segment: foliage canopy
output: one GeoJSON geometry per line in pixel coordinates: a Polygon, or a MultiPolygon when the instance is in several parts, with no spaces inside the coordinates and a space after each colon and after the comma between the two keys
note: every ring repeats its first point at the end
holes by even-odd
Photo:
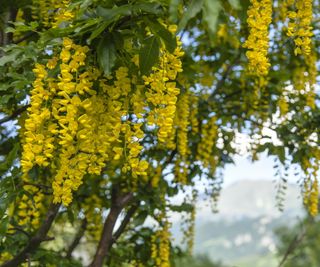
{"type": "Polygon", "coordinates": [[[235,145],[241,133],[251,137],[248,149],[254,161],[264,150],[276,158],[275,170],[279,177],[278,196],[280,208],[289,167],[302,171],[301,185],[304,202],[312,215],[317,214],[318,189],[317,174],[320,156],[319,143],[319,104],[316,89],[319,46],[319,1],[303,0],[228,0],[161,0],[157,1],[137,0],[52,0],[48,1],[34,0],[14,1],[4,0],[1,4],[0,112],[4,115],[0,122],[1,137],[0,146],[0,260],[3,267],[31,263],[41,266],[82,266],[74,252],[80,243],[95,249],[88,253],[92,266],[169,266],[174,264],[172,258],[179,251],[171,245],[169,211],[187,213],[185,232],[189,250],[191,252],[198,184],[204,182],[207,195],[216,201],[222,181],[221,171],[239,152],[235,145]],[[187,196],[181,204],[173,203],[169,200],[182,193],[187,196]],[[73,228],[74,237],[64,239],[64,228],[73,228]],[[53,236],[63,241],[61,245],[51,246],[53,236]]]}

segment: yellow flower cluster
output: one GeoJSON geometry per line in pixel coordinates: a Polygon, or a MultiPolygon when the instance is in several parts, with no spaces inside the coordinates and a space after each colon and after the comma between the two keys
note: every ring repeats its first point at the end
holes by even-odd
{"type": "Polygon", "coordinates": [[[184,53],[181,49],[181,42],[178,40],[178,46],[172,54],[164,49],[161,50],[162,54],[160,58],[160,65],[156,67],[153,67],[153,72],[148,76],[143,77],[146,87],[147,85],[146,100],[154,107],[148,115],[147,121],[151,125],[155,125],[159,127],[158,136],[159,143],[167,144],[165,145],[172,147],[172,139],[173,126],[176,110],[177,95],[180,93],[180,89],[176,87],[176,83],[173,81],[176,79],[178,72],[182,72],[182,64],[180,58],[184,53]]]}
{"type": "Polygon", "coordinates": [[[155,265],[153,266],[160,267],[170,267],[170,236],[169,227],[169,223],[166,219],[162,228],[156,232],[154,234],[151,238],[151,258],[155,261],[155,265]]]}
{"type": "MultiPolygon", "coordinates": [[[[143,86],[137,84],[137,77],[129,77],[128,68],[121,67],[115,71],[115,77],[102,77],[98,70],[89,66],[84,67],[88,48],[74,44],[70,38],[64,38],[60,54],[49,60],[46,67],[37,63],[34,73],[36,77],[31,94],[31,103],[25,125],[26,130],[24,134],[26,141],[23,146],[23,150],[21,163],[23,171],[26,175],[34,166],[46,167],[53,176],[52,189],[55,203],[61,202],[67,207],[72,200],[72,192],[78,189],[81,184],[85,174],[100,175],[107,162],[116,162],[123,164],[122,172],[131,174],[133,184],[137,183],[137,177],[146,177],[149,164],[146,160],[139,160],[142,149],[140,142],[145,135],[141,128],[142,124],[138,119],[145,117],[146,109],[143,93],[143,86]],[[138,118],[133,122],[132,117],[138,118]]],[[[167,83],[166,88],[171,88],[167,83]]]]}
{"type": "Polygon", "coordinates": [[[122,130],[123,129],[126,148],[128,150],[128,154],[126,154],[126,158],[127,164],[125,164],[122,170],[125,174],[129,170],[131,170],[131,174],[133,179],[134,185],[136,184],[138,176],[142,176],[147,177],[147,171],[149,165],[146,160],[139,160],[139,155],[143,148],[138,141],[144,137],[144,133],[141,129],[141,123],[133,124],[133,125],[131,130],[130,124],[123,124],[122,130]]]}
{"type": "MultiPolygon", "coordinates": [[[[102,122],[109,120],[105,116],[104,99],[96,96],[96,91],[92,90],[93,82],[100,74],[97,70],[88,68],[82,72],[78,69],[85,64],[86,53],[88,52],[88,48],[74,44],[70,39],[65,38],[63,42],[63,47],[60,53],[60,73],[56,81],[56,85],[52,87],[56,92],[51,103],[53,120],[57,123],[51,125],[51,132],[57,136],[58,161],[52,167],[57,170],[52,185],[54,193],[54,203],[62,202],[67,207],[72,200],[72,191],[77,190],[82,183],[83,176],[87,173],[99,175],[101,170],[105,165],[105,160],[108,159],[108,153],[104,149],[109,147],[109,143],[106,135],[103,131],[96,133],[103,128],[102,122]]],[[[50,61],[47,67],[51,67],[50,61]]]]}
{"type": "Polygon", "coordinates": [[[248,17],[247,21],[250,31],[248,38],[242,47],[249,49],[246,53],[249,62],[248,67],[249,73],[256,76],[267,76],[270,66],[269,60],[267,56],[268,55],[269,41],[269,33],[268,29],[270,24],[272,20],[272,0],[251,0],[251,5],[247,12],[248,17]]]}
{"type": "Polygon", "coordinates": [[[191,95],[190,100],[190,118],[191,130],[194,135],[195,135],[199,133],[199,128],[198,111],[198,97],[195,95],[191,95]]]}
{"type": "Polygon", "coordinates": [[[175,164],[174,173],[176,182],[181,183],[179,184],[186,185],[187,183],[187,178],[188,172],[189,162],[183,161],[180,156],[176,159],[175,164]]]}
{"type": "Polygon", "coordinates": [[[199,144],[198,143],[197,154],[197,159],[201,161],[202,161],[204,167],[208,167],[210,165],[214,165],[215,160],[214,160],[212,152],[215,144],[218,132],[218,129],[216,123],[216,117],[212,116],[206,124],[202,125],[201,134],[201,140],[199,144]]]}
{"type": "MultiPolygon", "coordinates": [[[[17,211],[16,213],[18,221],[17,221],[20,226],[29,227],[35,230],[39,226],[42,214],[45,209],[44,195],[40,188],[35,185],[32,185],[32,181],[29,177],[28,172],[30,170],[27,166],[26,170],[24,165],[23,170],[24,172],[22,176],[22,179],[24,183],[23,188],[25,192],[19,199],[17,207],[17,211]]],[[[19,134],[21,137],[21,144],[24,149],[28,149],[31,147],[26,144],[26,138],[25,134],[26,130],[25,126],[27,121],[26,117],[27,113],[23,113],[18,120],[19,126],[20,124],[19,134]]],[[[15,214],[12,212],[9,216],[13,216],[15,214]]],[[[27,160],[25,157],[23,160],[27,160]]],[[[32,106],[29,108],[32,109],[32,106]]]]}
{"type": "Polygon", "coordinates": [[[151,186],[154,188],[156,188],[159,184],[161,177],[162,172],[162,168],[160,164],[159,163],[158,161],[158,166],[156,167],[151,179],[151,186]]]}
{"type": "Polygon", "coordinates": [[[307,208],[311,216],[316,216],[318,213],[318,198],[319,194],[318,189],[318,179],[317,181],[316,177],[312,183],[310,178],[308,178],[304,183],[304,194],[303,201],[307,208]]]}
{"type": "Polygon", "coordinates": [[[293,71],[292,75],[293,77],[292,81],[293,81],[294,88],[304,94],[306,102],[306,105],[310,107],[310,108],[314,108],[315,106],[315,88],[317,73],[317,66],[316,68],[317,57],[313,47],[310,54],[306,55],[305,56],[305,64],[301,64],[296,67],[293,71]]]}
{"type": "Polygon", "coordinates": [[[185,159],[189,151],[188,150],[188,133],[189,119],[190,109],[189,107],[190,103],[189,94],[185,93],[181,95],[177,104],[177,124],[178,128],[177,133],[177,145],[178,151],[180,155],[183,159],[185,159]]]}
{"type": "Polygon", "coordinates": [[[68,10],[70,4],[70,0],[62,0],[62,3],[57,12],[57,14],[55,14],[54,21],[52,24],[52,28],[59,27],[60,24],[64,22],[68,22],[72,20],[74,18],[74,14],[72,11],[68,10]]]}
{"type": "Polygon", "coordinates": [[[309,211],[312,216],[316,216],[318,213],[318,199],[319,195],[318,188],[318,182],[316,178],[312,184],[310,195],[310,203],[308,207],[309,209],[309,211]]]}
{"type": "Polygon", "coordinates": [[[49,131],[50,127],[47,128],[51,115],[49,110],[46,106],[46,102],[50,99],[51,93],[44,86],[45,80],[47,76],[47,72],[44,66],[39,64],[36,64],[34,71],[36,78],[33,84],[33,89],[31,92],[31,103],[28,109],[29,117],[26,119],[24,127],[25,127],[24,136],[25,141],[23,145],[23,151],[26,151],[22,154],[21,163],[23,172],[26,173],[35,165],[41,166],[45,167],[49,165],[50,160],[53,156],[54,144],[54,138],[51,132],[49,131]]]}
{"type": "Polygon", "coordinates": [[[0,264],[4,263],[12,258],[12,255],[8,252],[2,252],[4,253],[0,253],[0,264]]]}
{"type": "Polygon", "coordinates": [[[289,103],[287,102],[285,97],[283,96],[281,96],[278,101],[278,106],[280,111],[280,115],[283,116],[287,114],[289,110],[289,103]]]}
{"type": "Polygon", "coordinates": [[[295,3],[296,11],[288,11],[288,17],[292,20],[288,25],[288,30],[287,35],[294,38],[294,40],[296,47],[294,51],[296,55],[301,54],[306,55],[310,54],[311,50],[311,38],[313,35],[312,28],[311,24],[313,11],[312,10],[312,0],[296,0],[295,3]]]}
{"type": "Polygon", "coordinates": [[[214,76],[212,72],[212,70],[209,65],[202,62],[203,63],[199,64],[201,67],[201,71],[200,69],[202,76],[200,78],[200,84],[205,87],[211,87],[213,84],[214,80],[214,76]]]}
{"type": "Polygon", "coordinates": [[[117,138],[118,140],[121,133],[123,135],[124,143],[118,141],[118,145],[113,147],[114,156],[114,160],[119,160],[124,157],[125,164],[122,168],[122,172],[125,173],[131,171],[131,175],[133,179],[133,184],[135,185],[137,181],[137,177],[140,176],[145,177],[147,174],[146,170],[148,169],[148,162],[144,160],[139,160],[139,156],[143,148],[140,144],[140,140],[144,137],[144,133],[141,128],[142,123],[134,123],[128,120],[130,116],[129,117],[130,106],[137,118],[143,118],[145,111],[145,104],[141,86],[137,85],[136,77],[129,78],[128,68],[124,67],[120,67],[115,74],[115,82],[111,85],[101,85],[102,89],[110,96],[109,105],[110,113],[114,118],[118,118],[118,120],[111,123],[112,119],[108,124],[117,134],[117,138]],[[136,91],[133,90],[134,85],[136,85],[136,91]],[[129,98],[129,94],[132,94],[132,98],[129,98]]]}
{"type": "Polygon", "coordinates": [[[34,186],[30,185],[24,185],[24,190],[29,193],[27,194],[23,194],[19,202],[18,207],[17,216],[18,214],[18,224],[25,227],[31,227],[32,229],[36,229],[40,225],[40,221],[42,213],[45,209],[44,195],[40,190],[40,189],[34,186]]]}
{"type": "Polygon", "coordinates": [[[55,174],[52,185],[54,193],[54,203],[62,202],[66,206],[72,201],[72,192],[80,186],[83,177],[86,173],[95,174],[100,174],[101,170],[105,165],[105,160],[108,159],[109,137],[111,131],[107,128],[106,123],[110,123],[110,114],[105,112],[104,98],[95,96],[96,91],[92,90],[93,82],[99,75],[98,70],[87,68],[86,72],[78,69],[83,66],[88,48],[74,44],[70,39],[65,37],[59,59],[55,58],[48,62],[47,69],[43,65],[37,64],[34,70],[36,77],[31,94],[31,105],[28,109],[28,118],[25,123],[25,140],[21,162],[22,169],[25,174],[34,166],[38,166],[50,168],[51,172],[55,174]],[[48,77],[48,71],[56,67],[58,60],[60,71],[58,78],[48,77]]]}
{"type": "Polygon", "coordinates": [[[74,16],[72,12],[68,10],[67,10],[71,0],[32,0],[32,18],[37,21],[41,22],[45,27],[55,27],[59,26],[60,23],[66,21],[70,21],[74,16]]]}
{"type": "Polygon", "coordinates": [[[85,199],[82,207],[84,211],[85,217],[87,221],[86,233],[88,238],[92,239],[92,240],[97,242],[100,239],[102,230],[102,220],[103,222],[102,213],[102,202],[100,198],[96,195],[95,194],[91,194],[85,199]]]}

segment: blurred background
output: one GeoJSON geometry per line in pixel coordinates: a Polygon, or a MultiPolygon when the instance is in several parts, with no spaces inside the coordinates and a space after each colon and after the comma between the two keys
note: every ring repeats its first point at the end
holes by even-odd
{"type": "MultiPolygon", "coordinates": [[[[279,181],[276,177],[280,176],[277,163],[272,157],[262,156],[258,161],[252,162],[244,152],[243,155],[236,158],[235,164],[227,166],[223,174],[224,182],[217,202],[213,212],[211,201],[200,195],[198,196],[196,214],[194,249],[194,258],[177,259],[177,266],[193,266],[258,267],[275,267],[282,266],[291,267],[310,266],[315,267],[320,265],[320,258],[317,252],[317,246],[320,242],[320,228],[316,218],[310,218],[304,210],[301,197],[298,175],[294,175],[289,169],[285,172],[285,185],[279,185],[279,181]]],[[[172,214],[173,225],[172,230],[176,245],[184,247],[184,243],[180,229],[183,218],[176,217],[172,214]]]]}

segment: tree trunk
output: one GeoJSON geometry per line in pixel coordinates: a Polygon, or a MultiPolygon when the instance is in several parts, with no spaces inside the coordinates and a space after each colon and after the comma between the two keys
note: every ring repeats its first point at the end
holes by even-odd
{"type": "Polygon", "coordinates": [[[105,221],[103,229],[99,243],[93,260],[89,267],[102,267],[105,260],[109,252],[112,247],[113,241],[113,231],[117,220],[121,212],[124,208],[133,198],[133,193],[128,193],[124,195],[119,195],[118,197],[119,191],[116,189],[112,190],[112,195],[111,206],[110,211],[105,221]]]}

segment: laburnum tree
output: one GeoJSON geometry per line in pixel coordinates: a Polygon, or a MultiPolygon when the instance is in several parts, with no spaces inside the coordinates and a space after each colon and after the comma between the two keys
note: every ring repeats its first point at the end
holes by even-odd
{"type": "Polygon", "coordinates": [[[297,179],[301,185],[303,200],[311,215],[316,215],[318,207],[319,132],[320,118],[317,90],[317,60],[319,53],[319,1],[303,0],[153,0],[2,0],[0,7],[1,20],[0,43],[0,111],[2,116],[0,120],[0,261],[2,267],[17,266],[84,266],[85,262],[78,259],[79,251],[84,254],[91,267],[106,266],[173,266],[173,257],[180,251],[172,245],[170,214],[176,212],[185,214],[185,238],[190,254],[192,250],[198,183],[204,183],[207,195],[216,201],[222,181],[221,171],[239,152],[236,145],[239,135],[244,134],[249,137],[248,150],[253,161],[264,151],[277,160],[275,167],[278,178],[278,199],[281,205],[289,168],[294,168],[301,177],[297,179]],[[179,203],[171,202],[174,196],[189,196],[179,203]]]}

